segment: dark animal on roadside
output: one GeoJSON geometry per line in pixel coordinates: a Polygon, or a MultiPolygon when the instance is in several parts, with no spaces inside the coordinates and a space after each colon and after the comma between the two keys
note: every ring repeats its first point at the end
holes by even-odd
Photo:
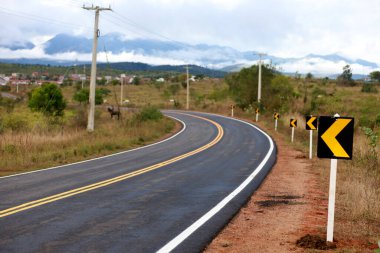
{"type": "Polygon", "coordinates": [[[112,119],[114,115],[116,115],[118,120],[120,119],[120,111],[116,110],[115,111],[113,106],[111,106],[107,108],[108,112],[110,113],[111,119],[112,119]]]}

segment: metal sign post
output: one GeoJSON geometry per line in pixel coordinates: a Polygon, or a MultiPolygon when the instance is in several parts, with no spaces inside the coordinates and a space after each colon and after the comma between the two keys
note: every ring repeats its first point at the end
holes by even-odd
{"type": "Polygon", "coordinates": [[[327,242],[333,242],[334,217],[336,185],[337,167],[337,159],[352,159],[353,136],[354,130],[354,118],[346,117],[340,117],[338,113],[332,117],[328,116],[319,117],[318,137],[317,156],[320,158],[326,158],[331,159],[329,195],[328,210],[327,235],[327,242]]]}
{"type": "Polygon", "coordinates": [[[312,153],[313,137],[313,130],[309,130],[310,134],[309,143],[309,159],[312,159],[312,153]]]}
{"type": "Polygon", "coordinates": [[[275,125],[275,131],[277,131],[278,122],[278,118],[280,117],[279,113],[274,113],[275,125]]]}
{"type": "Polygon", "coordinates": [[[334,219],[335,209],[335,200],[336,186],[337,166],[337,159],[331,159],[330,178],[329,192],[328,211],[327,232],[327,241],[329,242],[333,242],[334,219]]]}
{"type": "Polygon", "coordinates": [[[309,130],[310,134],[309,149],[309,159],[312,159],[312,154],[313,136],[313,131],[316,130],[317,130],[317,117],[315,116],[313,116],[309,115],[311,116],[306,116],[306,130],[309,130]]]}
{"type": "Polygon", "coordinates": [[[291,137],[291,141],[293,144],[294,138],[295,129],[297,126],[297,120],[295,119],[290,119],[290,127],[292,128],[291,137]]]}
{"type": "Polygon", "coordinates": [[[294,135],[295,129],[296,128],[292,127],[291,137],[291,141],[293,144],[294,139],[294,135]]]}
{"type": "Polygon", "coordinates": [[[259,112],[260,112],[259,108],[256,108],[255,113],[256,111],[256,122],[258,122],[259,118],[259,112]]]}

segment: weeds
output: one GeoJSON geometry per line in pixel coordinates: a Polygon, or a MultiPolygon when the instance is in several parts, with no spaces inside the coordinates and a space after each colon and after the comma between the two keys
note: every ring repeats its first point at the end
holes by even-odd
{"type": "MultiPolygon", "coordinates": [[[[83,126],[82,116],[84,112],[75,115],[68,113],[65,123],[61,125],[49,126],[48,122],[44,121],[44,117],[38,118],[38,120],[29,114],[29,126],[28,131],[15,131],[8,126],[0,136],[0,155],[2,158],[0,161],[0,175],[6,175],[24,171],[53,166],[65,163],[77,161],[122,150],[128,149],[151,142],[173,130],[174,125],[173,121],[163,117],[161,113],[156,109],[149,108],[139,113],[138,123],[133,113],[125,113],[122,121],[110,120],[106,111],[102,109],[97,110],[96,129],[93,133],[89,134],[83,126]]],[[[18,127],[20,123],[15,124],[18,127]]]]}

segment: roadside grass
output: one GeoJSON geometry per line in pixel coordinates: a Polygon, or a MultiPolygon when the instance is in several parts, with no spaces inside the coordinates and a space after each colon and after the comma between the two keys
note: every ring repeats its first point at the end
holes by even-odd
{"type": "MultiPolygon", "coordinates": [[[[363,126],[373,129],[372,136],[380,136],[380,94],[361,93],[361,86],[351,87],[340,87],[331,82],[325,86],[310,84],[308,87],[318,87],[325,95],[314,97],[317,105],[313,115],[333,115],[338,112],[341,116],[355,117],[354,147],[352,160],[338,160],[337,187],[334,237],[352,244],[346,248],[344,252],[357,252],[370,245],[376,244],[380,237],[380,155],[379,142],[366,136],[363,126]]],[[[304,152],[305,156],[308,157],[309,137],[309,131],[305,131],[305,122],[304,115],[300,114],[298,109],[293,113],[289,112],[282,115],[279,121],[278,133],[284,135],[290,145],[290,131],[289,122],[290,118],[297,118],[298,124],[295,133],[295,142],[291,146],[304,152]]],[[[317,138],[317,130],[313,134],[313,170],[319,171],[321,185],[327,198],[329,187],[330,160],[316,158],[317,138]]],[[[274,120],[268,116],[266,126],[274,129],[274,120]]],[[[294,102],[294,107],[307,108],[308,104],[300,105],[303,102],[299,100],[294,102]]],[[[308,92],[308,97],[312,98],[312,88],[308,92]]],[[[312,103],[309,98],[308,103],[312,103]]]]}
{"type": "Polygon", "coordinates": [[[21,124],[25,126],[7,130],[0,135],[0,152],[1,156],[0,165],[0,174],[1,176],[44,168],[92,158],[117,152],[148,144],[161,138],[173,132],[176,123],[172,119],[164,118],[156,120],[142,120],[137,118],[135,113],[123,111],[122,120],[110,119],[107,111],[103,108],[98,108],[96,113],[95,130],[93,133],[88,133],[84,127],[76,125],[74,121],[75,116],[75,112],[67,113],[63,124],[56,125],[52,125],[44,118],[37,114],[28,112],[28,107],[16,109],[9,117],[16,118],[21,118],[28,114],[21,124]]]}

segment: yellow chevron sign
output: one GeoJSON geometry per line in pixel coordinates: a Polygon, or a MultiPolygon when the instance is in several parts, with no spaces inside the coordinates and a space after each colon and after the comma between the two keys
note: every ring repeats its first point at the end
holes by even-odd
{"type": "Polygon", "coordinates": [[[259,108],[256,108],[255,112],[258,113],[260,112],[259,108]]]}
{"type": "Polygon", "coordinates": [[[317,156],[320,158],[341,159],[352,159],[353,139],[354,122],[354,118],[342,117],[320,117],[319,121],[318,138],[317,156]]]}
{"type": "Polygon", "coordinates": [[[274,113],[274,119],[279,119],[280,116],[279,113],[274,113]]]}
{"type": "Polygon", "coordinates": [[[293,128],[297,127],[297,120],[295,119],[290,119],[290,127],[295,127],[293,128]]]}
{"type": "Polygon", "coordinates": [[[316,130],[317,128],[317,117],[315,116],[306,116],[306,130],[316,130]]]}

